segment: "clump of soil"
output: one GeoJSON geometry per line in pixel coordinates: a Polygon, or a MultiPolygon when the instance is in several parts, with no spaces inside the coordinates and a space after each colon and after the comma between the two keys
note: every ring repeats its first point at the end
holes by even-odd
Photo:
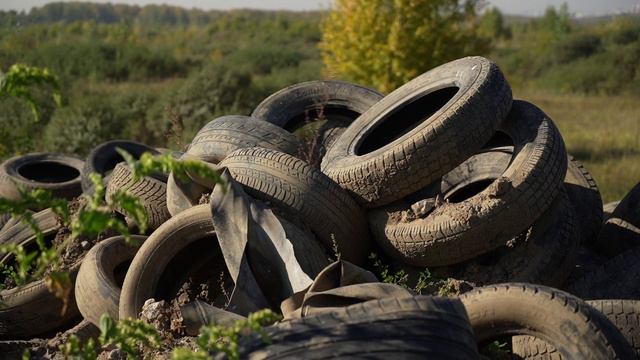
{"type": "Polygon", "coordinates": [[[210,203],[210,199],[211,193],[209,192],[210,193],[206,193],[202,194],[198,202],[199,205],[205,204],[209,204],[210,203]]]}

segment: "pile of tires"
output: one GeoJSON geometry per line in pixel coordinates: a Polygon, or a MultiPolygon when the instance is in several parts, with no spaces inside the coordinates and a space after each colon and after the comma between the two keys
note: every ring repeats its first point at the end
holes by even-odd
{"type": "MultiPolygon", "coordinates": [[[[274,210],[304,272],[313,280],[337,253],[340,259],[367,268],[371,252],[410,275],[427,267],[436,276],[467,281],[475,289],[453,297],[417,296],[347,303],[335,312],[283,322],[267,329],[272,345],[251,338],[240,346],[242,355],[251,358],[352,357],[479,358],[479,350],[495,341],[504,342],[513,354],[526,359],[633,359],[640,353],[640,252],[640,184],[618,203],[604,206],[596,182],[582,164],[566,152],[564,141],[552,119],[533,103],[512,99],[511,87],[496,64],[482,57],[467,57],[436,67],[386,95],[359,85],[336,81],[313,81],[286,87],[262,101],[250,116],[230,115],[211,120],[198,131],[184,152],[173,152],[175,158],[200,160],[228,174],[254,201],[274,210]]],[[[49,336],[80,321],[98,326],[102,313],[115,318],[138,318],[147,300],[174,300],[186,280],[198,275],[202,283],[230,273],[216,236],[215,216],[208,203],[215,184],[191,174],[187,180],[166,172],[136,179],[116,149],[121,148],[138,158],[145,152],[156,154],[165,151],[130,141],[115,140],[97,146],[84,161],[60,154],[32,154],[9,159],[0,166],[0,197],[17,201],[22,189],[45,189],[68,199],[95,192],[88,174],[97,172],[105,178],[107,203],[116,191],[125,190],[139,198],[148,215],[147,233],[136,235],[140,248],[128,246],[121,235],[98,240],[72,268],[73,300],[62,317],[59,302],[39,282],[0,292],[0,300],[9,306],[0,309],[0,338],[10,341],[49,336]]],[[[0,243],[25,244],[35,238],[27,226],[0,213],[0,243]]],[[[34,218],[49,237],[61,229],[50,210],[34,208],[34,218]]],[[[221,309],[226,300],[217,294],[205,305],[221,309]]],[[[257,278],[257,282],[268,281],[269,274],[257,278]]]]}

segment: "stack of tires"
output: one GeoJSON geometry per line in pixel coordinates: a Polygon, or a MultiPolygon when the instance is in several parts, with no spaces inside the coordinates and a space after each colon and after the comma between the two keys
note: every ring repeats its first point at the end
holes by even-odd
{"type": "MultiPolygon", "coordinates": [[[[456,298],[419,296],[399,299],[379,299],[352,305],[331,313],[282,323],[268,329],[273,345],[250,339],[241,348],[243,356],[265,358],[360,356],[383,358],[401,354],[405,357],[479,358],[478,349],[494,341],[508,342],[512,352],[524,359],[562,358],[633,359],[640,350],[640,288],[634,285],[640,276],[640,186],[609,209],[603,226],[603,204],[594,180],[585,167],[567,153],[561,134],[549,116],[530,102],[513,100],[510,86],[495,63],[479,56],[456,60],[426,72],[386,96],[360,85],[336,81],[313,81],[286,87],[262,101],[249,116],[232,115],[218,118],[201,127],[185,151],[172,153],[175,158],[200,160],[227,172],[251,198],[274,210],[304,272],[312,279],[326,267],[332,254],[364,268],[372,251],[408,274],[426,268],[439,277],[465,280],[477,288],[456,298]]],[[[136,235],[140,248],[128,246],[121,235],[93,240],[70,270],[75,291],[64,316],[60,316],[61,301],[47,293],[42,281],[0,292],[0,300],[9,306],[0,309],[0,338],[13,340],[48,336],[81,320],[91,328],[105,312],[114,318],[138,318],[147,299],[173,300],[188,279],[214,283],[229,273],[216,234],[209,198],[215,184],[190,173],[188,180],[164,172],[136,179],[116,149],[124,149],[135,157],[169,151],[117,139],[97,146],[84,161],[57,154],[34,154],[8,159],[0,169],[0,198],[20,199],[20,188],[53,190],[54,195],[71,199],[96,192],[88,174],[99,173],[105,178],[107,203],[116,191],[125,190],[138,198],[148,214],[148,233],[136,235]]],[[[0,243],[26,244],[36,238],[26,225],[0,213],[0,243]]],[[[34,208],[34,220],[53,239],[62,227],[50,210],[34,208]]],[[[212,295],[210,305],[224,308],[225,298],[212,295]]],[[[269,304],[276,310],[283,298],[269,304]]],[[[257,282],[271,280],[257,274],[257,282]]],[[[0,260],[10,264],[9,255],[0,260]]]]}

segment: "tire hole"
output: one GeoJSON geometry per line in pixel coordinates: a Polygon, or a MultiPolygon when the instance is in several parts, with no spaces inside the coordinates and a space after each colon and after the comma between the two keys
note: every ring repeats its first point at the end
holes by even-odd
{"type": "Polygon", "coordinates": [[[38,161],[25,164],[17,169],[18,174],[29,180],[42,183],[60,183],[73,180],[79,177],[80,173],[77,169],[55,161],[38,161]]]}
{"type": "Polygon", "coordinates": [[[425,94],[423,94],[404,106],[389,114],[368,134],[364,138],[362,142],[356,147],[356,155],[361,156],[379,149],[408,133],[433,115],[452,99],[459,89],[458,87],[447,87],[425,94]]]}

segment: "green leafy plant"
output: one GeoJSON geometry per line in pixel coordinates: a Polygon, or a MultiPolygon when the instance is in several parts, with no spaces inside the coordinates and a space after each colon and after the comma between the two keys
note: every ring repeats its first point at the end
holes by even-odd
{"type": "Polygon", "coordinates": [[[270,340],[263,327],[270,325],[282,319],[281,316],[268,309],[264,309],[251,314],[245,319],[238,320],[233,325],[228,327],[217,325],[210,325],[201,328],[199,336],[197,340],[197,350],[193,351],[186,348],[178,348],[173,351],[172,356],[172,360],[198,360],[211,359],[210,352],[219,352],[223,353],[230,359],[240,359],[239,346],[239,341],[241,337],[253,334],[259,334],[263,342],[269,344],[270,340]]]}
{"type": "Polygon", "coordinates": [[[101,333],[96,342],[94,339],[90,339],[83,345],[76,335],[71,335],[59,348],[66,359],[77,360],[95,360],[97,357],[102,347],[114,346],[126,353],[129,358],[138,359],[138,350],[140,347],[148,349],[157,349],[161,344],[161,337],[154,327],[140,320],[126,319],[116,322],[106,314],[103,314],[100,319],[100,327],[101,333]]]}
{"type": "Polygon", "coordinates": [[[374,271],[375,271],[383,283],[395,284],[419,294],[431,294],[436,293],[437,295],[444,296],[452,293],[451,285],[447,280],[434,277],[428,268],[426,268],[418,273],[418,278],[413,286],[409,285],[410,278],[408,273],[404,270],[392,271],[388,264],[384,263],[380,257],[375,253],[371,253],[369,257],[372,263],[374,271]]]}
{"type": "Polygon", "coordinates": [[[39,120],[40,114],[38,103],[31,92],[30,88],[36,86],[47,85],[52,88],[52,96],[57,106],[61,106],[62,102],[61,97],[60,86],[56,77],[46,68],[31,67],[23,64],[13,64],[6,73],[0,72],[0,97],[5,96],[11,96],[25,101],[29,106],[36,120],[39,120]]]}

